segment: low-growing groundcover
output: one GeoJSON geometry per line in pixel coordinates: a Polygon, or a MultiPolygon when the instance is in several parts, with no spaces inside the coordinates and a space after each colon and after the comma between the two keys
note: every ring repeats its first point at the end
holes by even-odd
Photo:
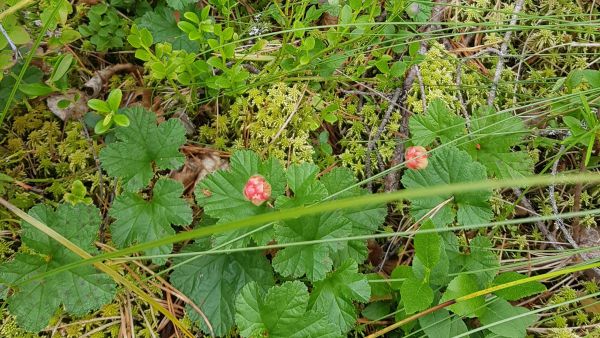
{"type": "Polygon", "coordinates": [[[598,164],[600,149],[600,75],[598,53],[598,6],[592,1],[351,1],[108,0],[104,1],[0,0],[0,284],[0,337],[432,337],[597,337],[600,318],[597,301],[599,295],[598,164]]]}

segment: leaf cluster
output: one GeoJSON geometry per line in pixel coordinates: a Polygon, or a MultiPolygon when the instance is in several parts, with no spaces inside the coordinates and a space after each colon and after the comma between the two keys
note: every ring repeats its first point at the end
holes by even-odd
{"type": "MultiPolygon", "coordinates": [[[[370,289],[365,276],[359,272],[357,262],[365,261],[367,253],[366,242],[361,240],[345,241],[345,237],[373,233],[383,222],[387,210],[381,205],[368,205],[358,209],[343,210],[263,225],[258,229],[244,229],[213,236],[210,243],[192,245],[185,249],[203,254],[192,263],[177,266],[171,277],[171,282],[180,289],[188,292],[193,301],[205,304],[206,314],[217,334],[224,334],[229,331],[235,320],[243,336],[254,336],[260,332],[276,337],[297,336],[338,336],[349,331],[356,319],[356,311],[352,301],[365,302],[369,299],[370,289]],[[270,261],[260,252],[211,255],[210,248],[244,248],[272,243],[295,244],[302,242],[313,242],[281,248],[270,261]],[[274,286],[275,272],[284,279],[305,277],[313,287],[310,295],[301,281],[274,286]],[[291,326],[273,320],[275,313],[289,313],[291,326]],[[283,296],[289,297],[286,302],[278,301],[283,296]]],[[[328,198],[339,198],[363,195],[366,191],[355,186],[356,180],[347,169],[337,168],[317,178],[318,167],[307,163],[292,165],[285,170],[277,159],[271,158],[264,161],[251,151],[238,151],[230,158],[230,169],[215,172],[198,183],[196,190],[196,200],[204,209],[206,216],[216,220],[217,224],[233,221],[260,214],[317,203],[328,198]],[[244,197],[243,189],[249,177],[260,174],[272,187],[271,201],[257,206],[244,197]]],[[[208,328],[197,315],[193,316],[206,333],[208,328]]]]}

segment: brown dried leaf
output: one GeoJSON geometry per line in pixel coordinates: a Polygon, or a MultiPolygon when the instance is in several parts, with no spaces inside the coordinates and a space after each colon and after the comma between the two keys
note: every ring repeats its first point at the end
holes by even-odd
{"type": "Polygon", "coordinates": [[[230,166],[223,153],[208,148],[204,148],[192,145],[187,145],[182,147],[182,151],[186,156],[186,160],[183,167],[178,170],[171,171],[170,177],[184,184],[184,194],[190,194],[194,190],[196,183],[212,172],[221,169],[226,169],[230,166]]]}
{"type": "Polygon", "coordinates": [[[75,89],[71,89],[63,94],[54,94],[49,96],[46,101],[49,109],[58,117],[62,120],[65,121],[69,119],[79,119],[89,110],[87,106],[88,97],[87,94],[75,89]],[[66,101],[71,102],[65,109],[58,106],[66,101]]]}
{"type": "Polygon", "coordinates": [[[97,97],[102,90],[104,85],[114,74],[121,72],[134,72],[138,67],[130,63],[125,64],[118,64],[112,65],[106,68],[96,72],[96,74],[85,83],[83,87],[90,88],[92,92],[91,97],[97,97]]]}

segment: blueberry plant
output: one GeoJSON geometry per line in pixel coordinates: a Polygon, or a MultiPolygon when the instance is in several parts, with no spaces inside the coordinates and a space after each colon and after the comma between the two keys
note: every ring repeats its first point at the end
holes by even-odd
{"type": "Polygon", "coordinates": [[[600,295],[598,210],[600,145],[597,7],[593,1],[439,1],[311,0],[289,1],[170,0],[42,1],[0,0],[0,314],[0,337],[313,337],[596,337],[600,320],[595,300],[600,295]]]}

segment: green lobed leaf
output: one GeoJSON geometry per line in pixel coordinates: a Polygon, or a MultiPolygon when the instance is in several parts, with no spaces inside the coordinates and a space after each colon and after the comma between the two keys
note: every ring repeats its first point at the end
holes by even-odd
{"type": "Polygon", "coordinates": [[[289,208],[312,204],[321,201],[327,197],[327,190],[321,182],[316,179],[319,169],[316,165],[309,163],[303,163],[301,164],[294,164],[289,167],[286,172],[286,176],[289,188],[294,193],[293,197],[281,196],[277,198],[276,203],[277,208],[280,209],[289,208]]]}
{"type": "Polygon", "coordinates": [[[507,112],[498,113],[491,109],[480,109],[473,117],[471,123],[471,140],[463,144],[461,148],[467,151],[474,159],[482,164],[486,167],[489,174],[498,178],[520,178],[531,174],[533,167],[533,161],[525,151],[520,151],[513,148],[521,145],[525,136],[530,133],[520,118],[507,112]]]}
{"type": "MultiPolygon", "coordinates": [[[[192,222],[192,211],[190,206],[181,196],[183,192],[183,184],[174,180],[161,177],[156,183],[152,191],[152,196],[149,201],[137,193],[125,192],[116,198],[108,214],[116,220],[111,225],[112,238],[118,248],[123,248],[135,244],[156,240],[176,233],[170,225],[186,225],[192,222]]],[[[172,250],[172,244],[152,248],[144,252],[148,255],[169,254],[172,250]]],[[[152,261],[157,264],[165,264],[166,258],[153,258],[152,261]]]]}
{"type": "Polygon", "coordinates": [[[440,99],[434,99],[429,105],[425,114],[416,114],[411,116],[409,122],[409,128],[412,136],[411,140],[415,145],[428,146],[432,144],[436,139],[444,143],[449,142],[465,134],[465,122],[464,118],[458,116],[449,110],[446,104],[440,99]]]}
{"type": "Polygon", "coordinates": [[[235,319],[242,337],[298,338],[341,337],[338,328],[328,320],[324,314],[311,310],[306,310],[309,299],[307,287],[301,281],[283,282],[282,285],[273,287],[265,294],[257,283],[252,282],[243,288],[236,301],[236,312],[235,319]]]}
{"type": "MultiPolygon", "coordinates": [[[[449,284],[440,301],[440,303],[473,293],[480,290],[476,277],[469,274],[461,274],[454,278],[449,284]]],[[[475,298],[459,302],[448,307],[453,313],[470,318],[477,317],[483,312],[483,307],[485,302],[484,297],[480,296],[475,298]]]]}
{"type": "Polygon", "coordinates": [[[470,253],[464,257],[464,266],[466,270],[474,274],[482,287],[487,287],[492,281],[496,275],[500,266],[499,257],[492,251],[493,245],[488,238],[481,236],[477,236],[470,241],[469,245],[470,253]]]}
{"type": "Polygon", "coordinates": [[[406,265],[398,265],[392,272],[390,278],[395,280],[390,283],[391,288],[395,290],[400,290],[402,285],[405,280],[409,278],[414,276],[413,272],[411,267],[406,265]]]}
{"type": "Polygon", "coordinates": [[[153,42],[167,42],[171,44],[174,50],[184,50],[188,52],[196,52],[199,50],[199,46],[198,42],[189,40],[187,34],[179,29],[175,15],[175,11],[167,7],[159,6],[152,11],[146,12],[142,17],[139,27],[148,29],[153,37],[153,42]]]}
{"type": "Polygon", "coordinates": [[[533,314],[523,315],[530,312],[530,311],[523,307],[517,307],[512,305],[506,300],[498,298],[492,301],[487,305],[483,314],[479,316],[480,322],[484,325],[489,325],[508,318],[512,319],[492,326],[487,329],[500,336],[512,338],[521,338],[526,336],[526,329],[537,321],[537,315],[533,314]],[[517,318],[511,318],[514,316],[522,316],[517,318]]]}
{"type": "MultiPolygon", "coordinates": [[[[342,247],[343,243],[339,241],[299,246],[286,247],[279,251],[272,262],[275,271],[287,277],[300,277],[306,274],[307,278],[312,281],[321,280],[333,268],[333,261],[331,255],[342,247]]],[[[351,231],[351,224],[341,216],[341,212],[337,211],[307,216],[285,221],[275,226],[275,238],[278,244],[282,244],[323,239],[340,238],[347,237],[351,231]]]]}
{"type": "Polygon", "coordinates": [[[197,2],[197,0],[167,0],[167,5],[172,8],[179,11],[183,10],[188,6],[197,2]]]}
{"type": "MultiPolygon", "coordinates": [[[[494,292],[495,295],[509,301],[513,301],[517,300],[536,294],[546,291],[545,285],[541,283],[536,281],[532,281],[512,287],[500,290],[494,292]]],[[[499,274],[493,281],[493,285],[501,285],[506,283],[523,279],[527,277],[527,276],[514,272],[510,271],[505,273],[499,274]]]]}
{"type": "MultiPolygon", "coordinates": [[[[216,336],[226,335],[231,329],[234,323],[235,307],[235,301],[242,288],[249,283],[254,283],[259,290],[265,291],[274,284],[272,269],[264,254],[258,251],[240,253],[211,255],[204,255],[174,269],[170,276],[170,280],[176,288],[189,297],[204,312],[212,326],[216,336]]],[[[207,334],[209,331],[203,319],[191,306],[187,306],[186,310],[190,318],[198,324],[207,334]]],[[[185,247],[183,252],[200,252],[209,248],[196,243],[185,247]]],[[[174,264],[179,264],[187,258],[174,259],[174,264]]]]}
{"type": "MultiPolygon", "coordinates": [[[[277,159],[271,158],[265,161],[261,161],[257,154],[251,151],[236,151],[230,159],[230,169],[217,171],[206,177],[197,184],[195,192],[196,200],[207,215],[217,219],[222,223],[240,219],[268,212],[274,211],[267,202],[257,207],[246,199],[243,193],[245,185],[250,177],[257,174],[262,175],[270,185],[272,190],[271,195],[273,199],[283,195],[286,183],[284,170],[277,159]]],[[[215,236],[216,245],[227,242],[247,233],[254,229],[244,229],[236,231],[229,232],[215,236]]],[[[252,236],[258,244],[265,245],[273,239],[273,230],[268,230],[256,233],[252,236]]],[[[228,247],[242,247],[250,244],[250,236],[238,241],[228,247]]]]}
{"type": "Polygon", "coordinates": [[[353,327],[356,321],[357,311],[352,301],[356,301],[364,303],[368,302],[371,293],[371,289],[366,276],[358,272],[358,267],[357,263],[351,260],[347,260],[336,270],[328,274],[325,279],[314,283],[313,289],[309,299],[309,304],[308,308],[326,314],[329,321],[337,326],[342,334],[349,332],[353,327]]]}
{"type": "MultiPolygon", "coordinates": [[[[62,303],[67,312],[76,316],[82,316],[112,301],[116,288],[114,282],[106,275],[98,271],[92,266],[84,266],[20,285],[7,299],[9,311],[16,316],[18,325],[29,331],[39,331],[46,326],[58,308],[62,303]],[[58,297],[58,295],[68,295],[68,297],[58,297]]],[[[25,221],[21,237],[23,244],[40,254],[19,253],[11,260],[0,265],[0,283],[10,285],[29,279],[39,274],[82,259],[81,258],[25,221]]],[[[41,221],[90,254],[97,253],[94,243],[101,221],[99,210],[95,207],[82,204],[73,205],[61,204],[55,209],[45,205],[34,206],[29,212],[31,216],[41,221]]]]}
{"type": "Polygon", "coordinates": [[[460,317],[452,316],[446,309],[440,309],[419,319],[419,323],[428,338],[452,338],[467,332],[469,330],[460,317]]]}
{"type": "Polygon", "coordinates": [[[402,284],[400,291],[401,299],[404,306],[404,311],[407,315],[427,309],[432,303],[434,299],[433,291],[426,280],[415,277],[414,274],[411,274],[402,284]]]}
{"type": "MultiPolygon", "coordinates": [[[[12,89],[16,84],[17,75],[21,72],[23,65],[18,64],[11,68],[10,72],[4,76],[0,82],[0,107],[5,107],[10,96],[12,89]]],[[[32,66],[26,68],[24,75],[21,81],[21,86],[24,84],[31,84],[42,83],[44,74],[39,68],[32,66]]],[[[18,102],[24,98],[25,94],[21,91],[17,91],[12,101],[10,102],[18,102]]]]}
{"type": "MultiPolygon", "coordinates": [[[[368,235],[373,233],[384,223],[387,212],[387,208],[385,204],[378,204],[374,205],[365,205],[359,208],[350,208],[341,210],[343,217],[349,221],[352,227],[351,234],[353,236],[368,235]]],[[[335,195],[334,199],[360,196],[370,193],[366,190],[358,187],[346,190],[347,188],[356,185],[357,181],[352,172],[346,168],[335,168],[321,177],[320,181],[325,187],[329,196],[335,195]]],[[[358,262],[363,262],[367,257],[368,253],[366,241],[354,240],[344,242],[344,246],[336,252],[334,259],[335,263],[340,263],[348,259],[352,259],[358,262]]]]}
{"type": "Polygon", "coordinates": [[[379,320],[387,316],[392,312],[391,307],[391,301],[373,301],[368,304],[361,312],[362,316],[369,320],[374,320],[372,321],[379,320]]]}
{"type": "MultiPolygon", "coordinates": [[[[437,148],[430,159],[427,168],[420,170],[407,170],[401,179],[405,188],[418,188],[484,180],[487,178],[485,168],[480,164],[472,160],[468,153],[451,146],[437,148]]],[[[483,190],[452,194],[445,194],[434,197],[410,199],[413,219],[419,219],[449,198],[453,197],[452,201],[441,208],[435,216],[431,218],[436,227],[443,227],[451,223],[454,218],[453,204],[456,208],[456,217],[459,225],[471,225],[489,222],[493,216],[489,202],[491,190],[483,190]]]]}
{"type": "MultiPolygon", "coordinates": [[[[436,233],[422,233],[418,232],[414,238],[415,255],[422,263],[426,267],[430,269],[432,268],[440,261],[442,245],[440,236],[436,233]]],[[[421,225],[420,230],[427,230],[434,229],[434,223],[430,220],[428,220],[421,225]]]]}
{"type": "MultiPolygon", "coordinates": [[[[430,285],[445,286],[449,282],[450,278],[449,274],[450,270],[450,261],[442,243],[441,245],[440,258],[436,264],[432,267],[427,267],[421,260],[418,256],[414,256],[412,264],[412,269],[414,273],[417,278],[427,278],[430,284],[430,285]]],[[[453,265],[457,265],[455,261],[452,261],[453,265]]]]}
{"type": "Polygon", "coordinates": [[[133,107],[122,111],[128,118],[130,123],[129,127],[117,127],[115,135],[118,141],[112,143],[100,151],[99,155],[103,168],[112,176],[121,177],[127,191],[137,191],[149,184],[154,174],[153,168],[162,169],[176,169],[183,165],[185,158],[179,151],[179,147],[186,142],[185,129],[179,119],[171,119],[156,126],[156,114],[139,107],[133,107]]]}

